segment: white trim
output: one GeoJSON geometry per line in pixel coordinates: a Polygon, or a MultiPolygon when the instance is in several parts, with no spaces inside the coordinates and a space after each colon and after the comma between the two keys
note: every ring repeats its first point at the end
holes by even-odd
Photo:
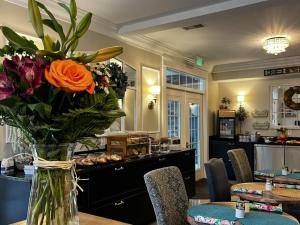
{"type": "Polygon", "coordinates": [[[179,23],[190,19],[194,19],[203,16],[211,14],[229,10],[241,7],[243,7],[259,3],[269,1],[267,0],[231,0],[202,7],[195,8],[187,10],[181,12],[169,13],[163,15],[148,19],[140,20],[135,22],[131,22],[121,25],[118,32],[121,34],[125,34],[129,33],[145,31],[145,30],[154,29],[156,31],[167,25],[175,23],[179,23]]]}

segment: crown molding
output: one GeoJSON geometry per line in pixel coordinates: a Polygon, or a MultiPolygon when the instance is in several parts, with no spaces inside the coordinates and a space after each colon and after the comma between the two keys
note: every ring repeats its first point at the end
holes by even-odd
{"type": "MultiPolygon", "coordinates": [[[[187,61],[195,63],[193,57],[188,56],[169,46],[164,43],[157,41],[146,36],[141,34],[138,34],[129,36],[125,36],[118,34],[118,26],[115,24],[101,17],[93,15],[90,30],[110,37],[127,44],[161,56],[167,55],[187,61]]],[[[53,14],[57,19],[64,22],[69,23],[69,16],[64,9],[57,4],[57,2],[61,2],[66,3],[65,0],[55,1],[43,0],[39,1],[47,5],[47,7],[53,14]]],[[[27,0],[4,0],[8,2],[22,7],[27,8],[27,0]]],[[[86,10],[78,9],[78,16],[81,17],[88,12],[84,11],[86,10]]]]}
{"type": "Polygon", "coordinates": [[[220,65],[216,65],[213,69],[213,74],[231,72],[249,70],[260,69],[271,68],[275,68],[287,66],[293,66],[300,65],[300,56],[292,56],[294,57],[289,57],[270,59],[260,60],[244,62],[220,65]]]}

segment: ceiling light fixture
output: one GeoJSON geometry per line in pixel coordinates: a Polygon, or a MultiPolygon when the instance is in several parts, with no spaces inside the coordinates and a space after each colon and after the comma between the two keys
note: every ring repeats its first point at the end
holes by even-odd
{"type": "Polygon", "coordinates": [[[263,48],[268,52],[266,53],[271,54],[278,55],[280,53],[285,52],[287,47],[289,46],[289,41],[287,37],[273,37],[266,39],[263,43],[263,48]]]}

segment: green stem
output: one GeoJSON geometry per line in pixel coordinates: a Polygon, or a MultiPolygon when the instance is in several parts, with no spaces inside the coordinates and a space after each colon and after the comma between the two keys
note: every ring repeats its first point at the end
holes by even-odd
{"type": "Polygon", "coordinates": [[[44,190],[43,191],[39,199],[32,212],[32,217],[33,217],[31,221],[32,221],[32,224],[37,224],[37,221],[39,216],[39,212],[41,208],[41,205],[44,199],[44,197],[48,189],[49,185],[48,181],[47,183],[44,190]]]}
{"type": "MultiPolygon", "coordinates": [[[[55,199],[56,194],[55,196],[55,190],[52,179],[49,168],[47,171],[49,183],[50,183],[50,188],[54,201],[56,198],[55,199]]],[[[58,204],[57,200],[56,203],[58,204]]]]}

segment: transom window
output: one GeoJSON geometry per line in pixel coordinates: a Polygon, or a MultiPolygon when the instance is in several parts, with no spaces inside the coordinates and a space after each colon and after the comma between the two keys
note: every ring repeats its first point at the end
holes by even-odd
{"type": "Polygon", "coordinates": [[[202,91],[206,90],[205,89],[205,79],[186,73],[178,71],[173,69],[167,68],[166,71],[166,79],[168,84],[175,85],[184,88],[192,89],[202,91]]]}

